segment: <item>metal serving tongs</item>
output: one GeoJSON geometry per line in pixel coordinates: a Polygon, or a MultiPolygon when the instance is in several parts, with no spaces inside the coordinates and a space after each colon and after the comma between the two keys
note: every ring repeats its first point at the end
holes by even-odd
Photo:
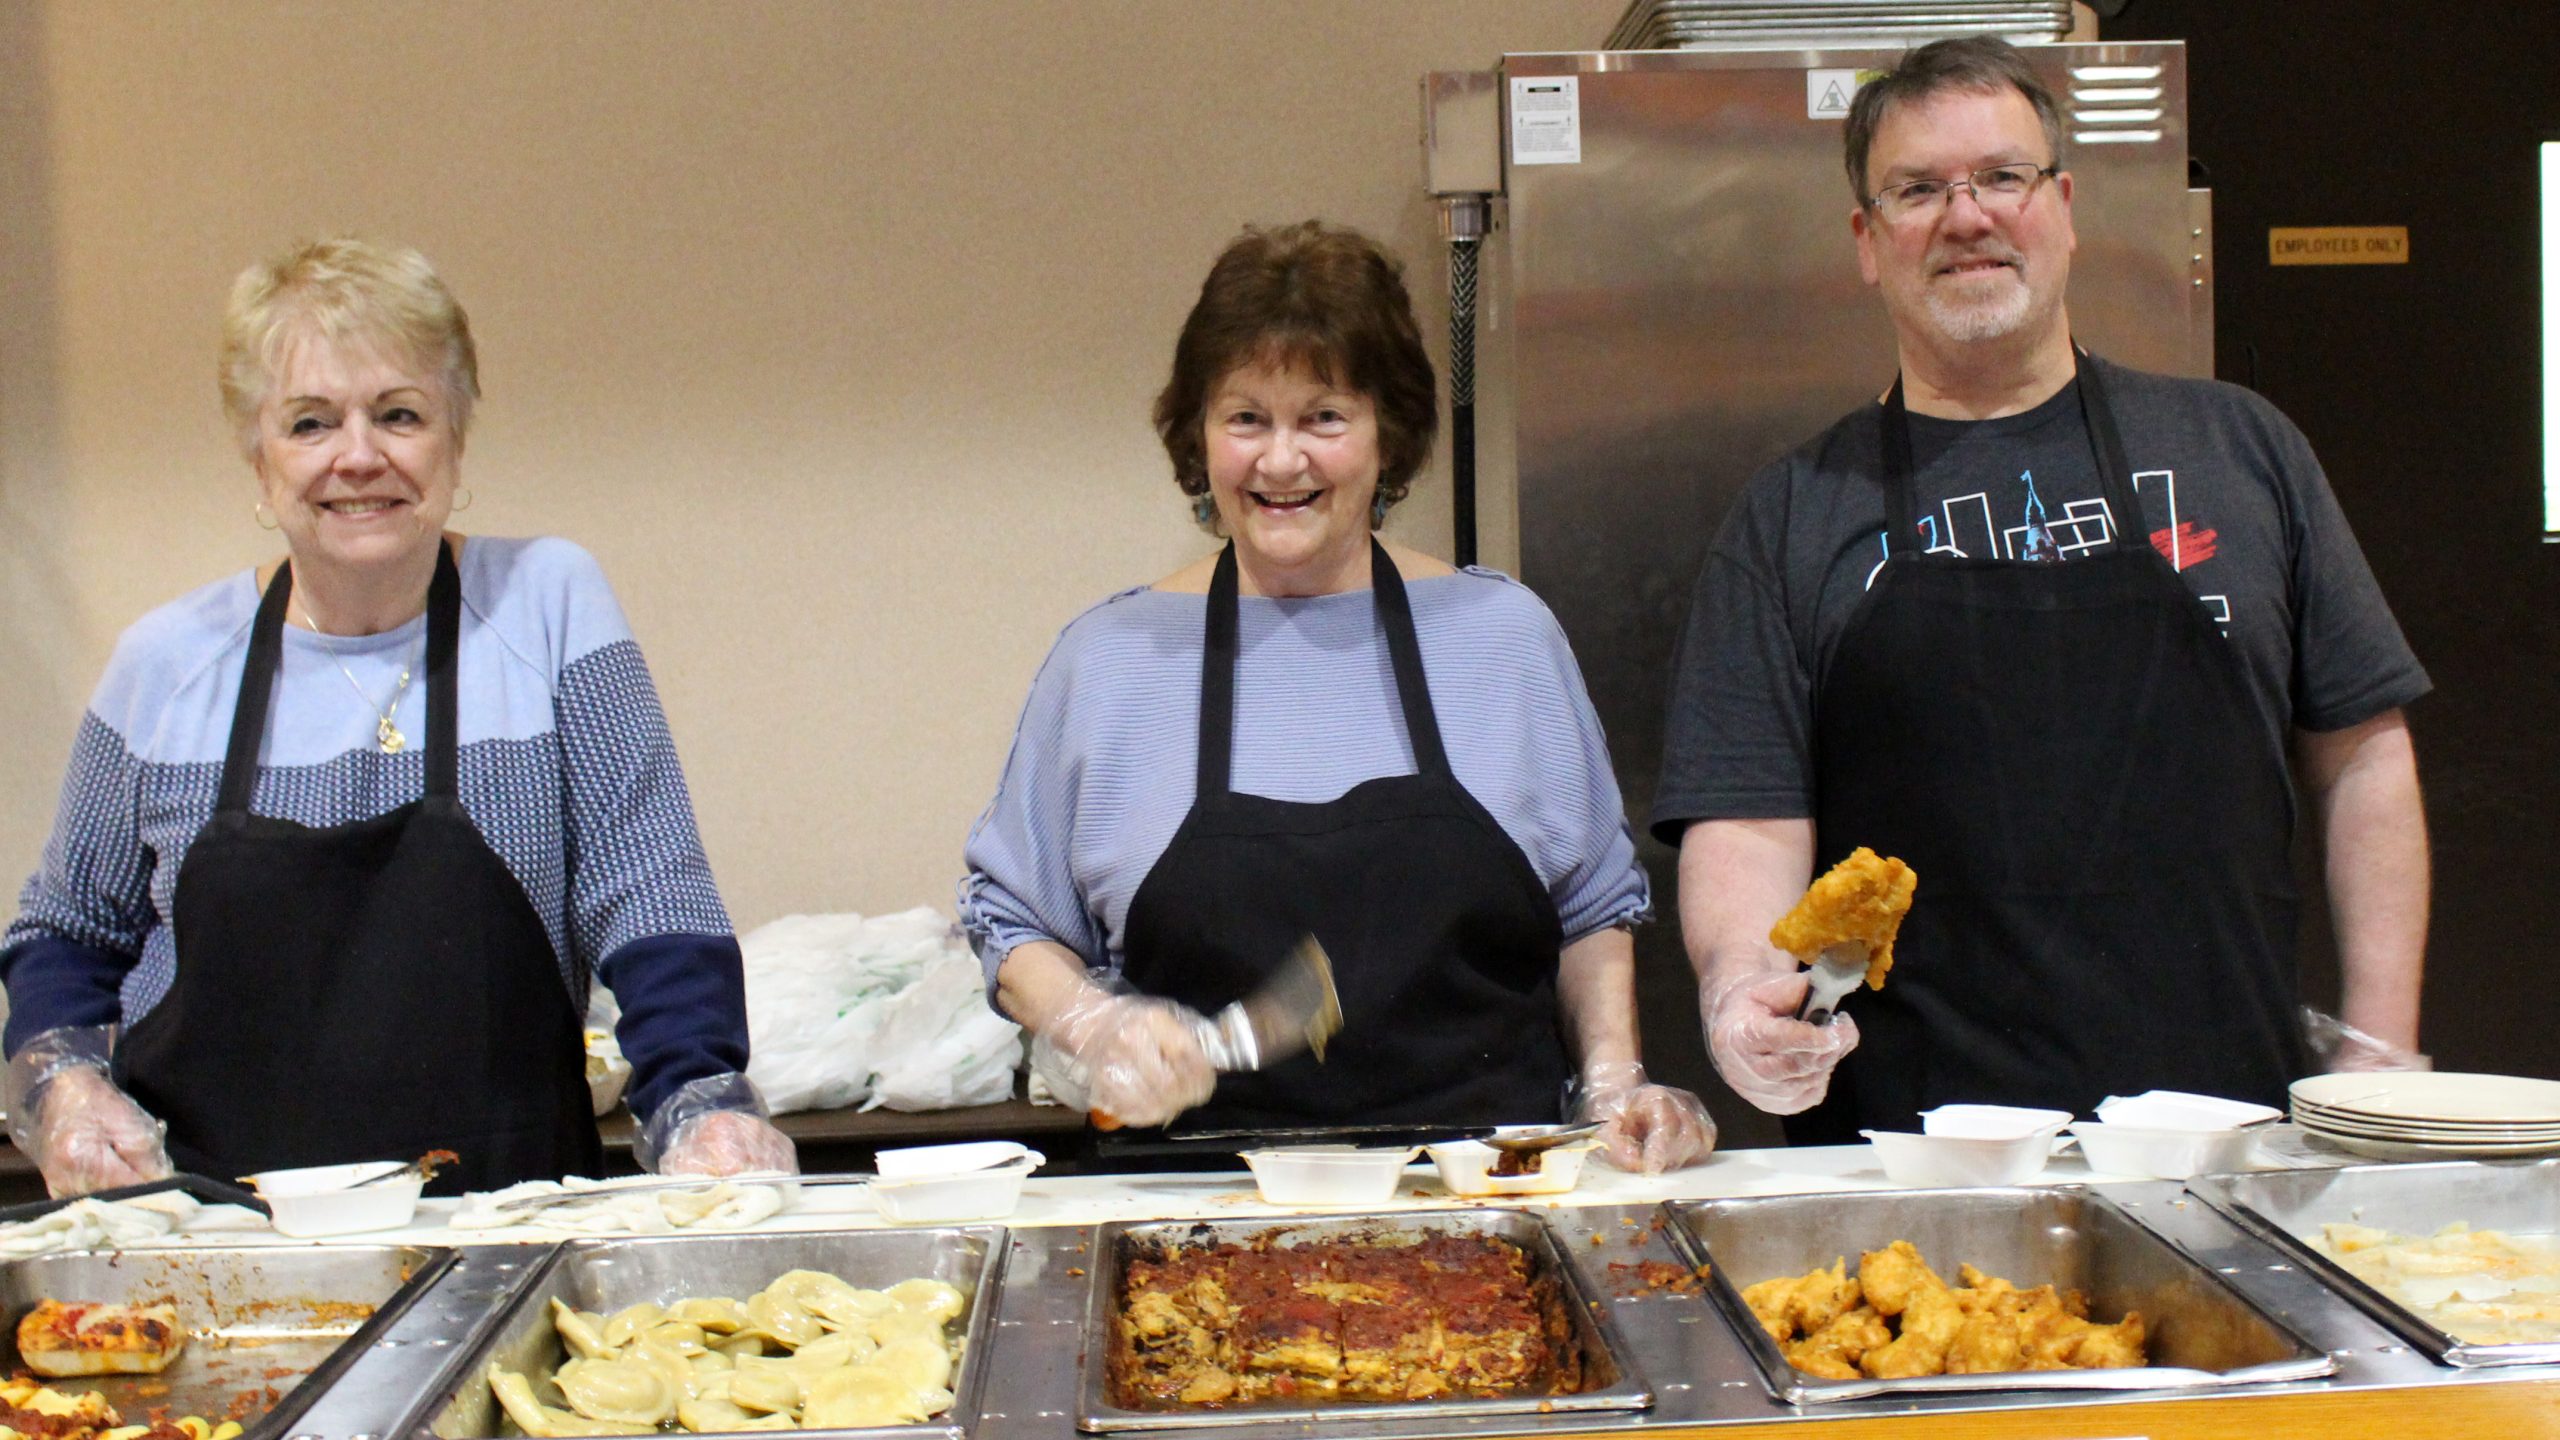
{"type": "Polygon", "coordinates": [[[1580,1123],[1513,1131],[1485,1136],[1481,1142],[1488,1147],[1520,1159],[1538,1155],[1597,1133],[1605,1122],[1590,1121],[1580,1123]]]}
{"type": "Polygon", "coordinates": [[[777,1171],[760,1171],[723,1175],[683,1175],[627,1184],[605,1183],[592,1188],[570,1189],[519,1197],[495,1204],[494,1211],[509,1213],[548,1208],[585,1201],[614,1199],[625,1195],[689,1189],[706,1189],[723,1184],[815,1187],[866,1183],[878,1177],[870,1173],[838,1173],[803,1175],[777,1171]]]}
{"type": "Polygon", "coordinates": [[[439,1170],[448,1165],[458,1163],[459,1158],[455,1151],[439,1149],[429,1151],[417,1160],[356,1183],[348,1189],[359,1189],[385,1183],[400,1178],[413,1176],[423,1182],[432,1180],[439,1170]]]}
{"type": "Polygon", "coordinates": [[[1795,1013],[1795,1018],[1817,1024],[1826,1023],[1842,1000],[1864,983],[1869,966],[1869,948],[1865,942],[1852,940],[1833,944],[1825,948],[1806,970],[1807,988],[1805,996],[1795,1013]]]}

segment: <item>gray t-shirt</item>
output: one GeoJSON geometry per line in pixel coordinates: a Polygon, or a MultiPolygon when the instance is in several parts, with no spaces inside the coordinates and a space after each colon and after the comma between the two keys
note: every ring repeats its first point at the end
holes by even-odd
{"type": "MultiPolygon", "coordinates": [[[[2237,386],[2149,374],[2099,362],[2128,457],[2143,538],[2176,566],[2238,652],[2260,726],[2250,737],[2283,761],[2291,730],[2341,730],[2422,696],[2431,684],[2401,634],[2304,436],[2263,398],[2237,386]]],[[[1805,818],[1815,813],[1812,695],[1852,613],[1885,559],[1881,405],[1867,404],[1754,476],[1725,522],[1700,575],[1677,663],[1652,830],[1672,845],[1691,821],[1720,818],[1805,818]]],[[[2075,387],[2021,414],[1973,423],[1911,416],[1922,540],[1936,552],[2059,563],[2119,543],[2118,523],[2102,493],[2075,387]]]]}

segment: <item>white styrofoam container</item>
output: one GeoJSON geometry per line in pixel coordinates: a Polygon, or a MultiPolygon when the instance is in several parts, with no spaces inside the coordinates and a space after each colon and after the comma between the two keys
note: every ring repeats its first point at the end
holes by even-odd
{"type": "Polygon", "coordinates": [[[1046,1161],[1042,1153],[1011,1142],[973,1142],[950,1145],[883,1150],[874,1157],[879,1176],[867,1186],[876,1209],[886,1218],[901,1223],[944,1223],[1002,1218],[1017,1208],[1025,1177],[1046,1161]]]}
{"type": "Polygon", "coordinates": [[[283,1235],[304,1238],[397,1228],[412,1221],[425,1180],[414,1174],[355,1189],[359,1183],[404,1168],[407,1161],[374,1161],[262,1172],[245,1177],[271,1210],[273,1227],[283,1235]]]}
{"type": "Polygon", "coordinates": [[[2194,1129],[2122,1125],[2101,1121],[2081,1121],[2069,1126],[2091,1171],[2180,1181],[2198,1174],[2225,1173],[2251,1169],[2258,1131],[2239,1129],[2194,1129]]]}
{"type": "Polygon", "coordinates": [[[2072,1118],[2069,1112],[1983,1105],[1950,1105],[1922,1114],[1924,1133],[1861,1131],[1871,1142],[1888,1178],[1899,1184],[1920,1187],[1999,1186],[2021,1184],[2043,1171],[2055,1139],[2072,1118]]]}
{"type": "Polygon", "coordinates": [[[1348,1146],[1305,1146],[1241,1152],[1266,1203],[1291,1205],[1347,1205],[1380,1203],[1394,1195],[1406,1166],[1421,1152],[1419,1146],[1366,1149],[1348,1146]]]}
{"type": "Polygon", "coordinates": [[[1424,1147],[1446,1188],[1456,1196],[1551,1194],[1568,1192],[1577,1186],[1586,1157],[1600,1145],[1596,1139],[1554,1147],[1541,1153],[1540,1169],[1521,1175],[1494,1175],[1490,1171],[1503,1152],[1478,1140],[1464,1140],[1434,1144],[1424,1147]]]}

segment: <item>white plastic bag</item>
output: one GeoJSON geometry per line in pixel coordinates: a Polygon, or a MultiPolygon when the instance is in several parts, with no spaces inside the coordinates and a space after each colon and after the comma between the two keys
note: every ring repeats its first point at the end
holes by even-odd
{"type": "Polygon", "coordinates": [[[1008,1098],[1021,1057],[1020,1030],[988,1007],[980,964],[947,919],[927,906],[888,916],[835,915],[786,917],[741,936],[752,1055],[748,1070],[774,1113],[853,1106],[922,1110],[990,1103],[1008,1098]]]}

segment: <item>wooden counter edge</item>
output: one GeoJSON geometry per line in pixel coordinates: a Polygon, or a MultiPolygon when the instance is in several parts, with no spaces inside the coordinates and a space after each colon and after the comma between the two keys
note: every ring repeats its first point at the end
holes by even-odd
{"type": "MultiPolygon", "coordinates": [[[[2381,1436],[2393,1440],[2502,1440],[2560,1436],[2560,1379],[2498,1380],[2482,1375],[2455,1382],[2326,1393],[2228,1394],[2195,1399],[2090,1403],[2084,1394],[2076,1403],[1972,1412],[1849,1416],[1643,1427],[1644,1440],[1710,1440],[1747,1433],[1754,1440],[2079,1440],[2275,1440],[2314,1435],[2326,1440],[2381,1436]]],[[[1594,1440],[1625,1436],[1625,1430],[1570,1432],[1594,1440]]]]}

